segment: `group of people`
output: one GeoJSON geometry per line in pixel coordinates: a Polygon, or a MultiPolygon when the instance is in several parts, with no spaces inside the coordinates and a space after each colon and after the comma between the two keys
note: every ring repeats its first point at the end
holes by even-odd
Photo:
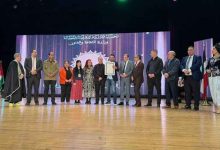
{"type": "MultiPolygon", "coordinates": [[[[69,103],[71,98],[77,105],[84,98],[86,98],[86,104],[91,104],[91,98],[95,96],[95,104],[99,104],[100,98],[102,104],[111,104],[111,96],[113,96],[113,103],[116,105],[129,105],[130,95],[130,89],[132,82],[134,85],[134,94],[136,103],[132,106],[138,107],[142,107],[140,90],[145,78],[143,73],[145,69],[141,54],[134,57],[134,61],[131,61],[128,54],[124,54],[123,61],[119,64],[115,59],[115,55],[111,54],[108,61],[113,62],[114,63],[113,68],[116,74],[110,75],[105,75],[105,65],[102,56],[98,57],[98,64],[93,66],[91,59],[86,60],[85,66],[83,68],[81,61],[77,60],[74,68],[71,67],[68,60],[64,60],[64,65],[60,69],[57,62],[54,58],[54,52],[50,52],[48,55],[48,59],[43,62],[37,57],[37,51],[33,49],[30,58],[25,58],[24,69],[21,63],[21,55],[15,52],[14,59],[10,64],[8,68],[3,94],[4,98],[9,101],[10,105],[16,104],[17,102],[21,101],[22,97],[26,97],[27,101],[26,106],[31,104],[32,87],[34,87],[34,100],[36,105],[39,105],[38,97],[39,93],[39,87],[42,69],[44,73],[44,101],[43,105],[47,105],[49,89],[51,90],[51,100],[53,105],[56,105],[55,98],[55,87],[58,75],[61,88],[61,102],[65,102],[69,103]],[[120,81],[120,102],[117,104],[117,95],[116,84],[119,79],[120,81]],[[107,102],[104,103],[105,86],[107,90],[107,102]],[[27,94],[26,96],[25,80],[25,76],[27,83],[27,94]]],[[[163,64],[162,59],[158,55],[157,49],[151,50],[151,58],[147,64],[146,69],[148,92],[148,101],[145,107],[151,107],[152,105],[153,92],[155,86],[157,93],[157,107],[160,107],[161,103],[161,82],[162,74],[165,78],[165,84],[166,106],[163,108],[171,108],[171,98],[175,109],[179,109],[178,98],[178,82],[184,80],[185,99],[186,101],[185,109],[191,109],[191,101],[194,100],[194,110],[199,111],[200,91],[200,82],[203,76],[201,71],[202,61],[201,56],[195,55],[194,49],[191,45],[188,49],[188,56],[184,57],[181,62],[175,57],[176,55],[175,51],[169,51],[167,61],[163,64]]],[[[209,76],[210,87],[213,101],[216,109],[215,113],[220,113],[220,91],[220,44],[216,44],[212,50],[213,57],[209,59],[207,67],[205,68],[209,76]]]]}

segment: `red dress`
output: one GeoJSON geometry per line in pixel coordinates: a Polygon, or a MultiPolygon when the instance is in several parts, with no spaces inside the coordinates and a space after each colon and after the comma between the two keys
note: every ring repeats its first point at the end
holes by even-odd
{"type": "Polygon", "coordinates": [[[82,95],[83,89],[83,77],[82,79],[83,75],[83,71],[81,71],[80,76],[79,78],[78,73],[74,68],[73,78],[73,82],[71,90],[71,99],[74,100],[81,100],[83,99],[82,95]]]}

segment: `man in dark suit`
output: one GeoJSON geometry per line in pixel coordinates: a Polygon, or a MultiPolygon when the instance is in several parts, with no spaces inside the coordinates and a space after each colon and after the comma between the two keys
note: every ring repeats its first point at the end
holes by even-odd
{"type": "Polygon", "coordinates": [[[157,93],[157,107],[160,107],[161,99],[161,79],[162,75],[163,63],[162,59],[158,57],[158,51],[156,50],[152,50],[151,53],[151,58],[147,65],[146,72],[147,76],[148,94],[148,103],[144,106],[150,107],[148,106],[152,106],[152,101],[154,85],[156,87],[157,93]]]}
{"type": "Polygon", "coordinates": [[[176,58],[175,57],[176,53],[173,51],[169,51],[168,54],[168,59],[165,64],[163,69],[163,73],[165,78],[165,86],[166,102],[166,106],[163,108],[171,108],[171,97],[172,95],[174,106],[175,109],[178,109],[178,74],[180,65],[180,61],[176,58]]]}
{"type": "Polygon", "coordinates": [[[141,56],[140,55],[136,55],[134,58],[135,65],[132,73],[132,80],[134,84],[134,90],[136,103],[132,106],[141,107],[141,103],[140,90],[141,86],[144,81],[143,75],[144,65],[141,60],[141,56]]]}
{"type": "Polygon", "coordinates": [[[183,73],[184,77],[184,84],[185,96],[186,102],[185,109],[191,109],[191,105],[192,95],[195,102],[194,105],[194,110],[197,111],[199,110],[200,92],[200,81],[202,77],[202,72],[201,74],[200,68],[202,64],[202,61],[201,56],[196,56],[194,53],[194,49],[191,45],[188,49],[188,56],[184,57],[182,60],[180,68],[183,73]]]}
{"type": "Polygon", "coordinates": [[[39,105],[38,97],[39,93],[39,87],[41,75],[42,65],[42,61],[38,58],[37,57],[37,52],[34,48],[32,51],[31,57],[30,58],[26,58],[25,61],[24,66],[26,70],[27,86],[27,101],[26,105],[29,106],[31,102],[32,86],[34,86],[34,100],[36,105],[39,105]]]}
{"type": "Polygon", "coordinates": [[[102,105],[104,105],[104,101],[105,87],[106,76],[105,73],[105,65],[103,63],[103,59],[100,55],[100,57],[98,57],[98,64],[95,65],[93,71],[94,80],[95,86],[95,94],[96,100],[95,105],[99,104],[99,99],[101,95],[101,101],[102,105]],[[101,90],[101,94],[100,96],[100,92],[101,90]]]}
{"type": "Polygon", "coordinates": [[[118,64],[115,60],[115,56],[114,54],[110,54],[109,59],[110,62],[114,62],[115,64],[116,65],[112,67],[114,67],[113,69],[115,70],[115,74],[113,75],[108,75],[107,78],[106,82],[107,86],[107,100],[106,105],[112,104],[111,103],[111,92],[112,90],[114,105],[117,105],[117,96],[116,87],[116,83],[118,80],[118,75],[117,77],[118,73],[117,75],[118,70],[119,66],[118,68],[118,64]]]}

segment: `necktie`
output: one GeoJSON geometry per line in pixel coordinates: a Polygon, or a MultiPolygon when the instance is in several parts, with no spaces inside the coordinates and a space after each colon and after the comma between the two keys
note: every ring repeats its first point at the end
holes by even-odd
{"type": "Polygon", "coordinates": [[[127,62],[124,63],[123,73],[125,73],[126,65],[127,62]]]}
{"type": "Polygon", "coordinates": [[[186,69],[189,69],[189,64],[191,60],[192,57],[190,55],[189,57],[186,64],[186,69]]]}

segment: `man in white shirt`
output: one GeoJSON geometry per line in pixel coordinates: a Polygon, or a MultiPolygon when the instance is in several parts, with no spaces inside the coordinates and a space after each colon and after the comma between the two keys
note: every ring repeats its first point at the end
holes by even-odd
{"type": "Polygon", "coordinates": [[[37,58],[37,50],[33,49],[30,58],[26,58],[25,61],[24,66],[26,70],[27,86],[27,101],[26,105],[29,106],[31,102],[32,86],[34,86],[34,100],[36,105],[39,105],[38,97],[39,93],[39,87],[41,75],[42,66],[42,62],[41,60],[37,58]]]}
{"type": "Polygon", "coordinates": [[[186,102],[185,109],[191,109],[191,101],[193,96],[194,102],[194,110],[197,111],[199,110],[200,92],[200,81],[202,77],[202,72],[201,74],[200,68],[202,64],[202,61],[201,56],[197,56],[194,54],[195,52],[193,47],[191,46],[189,47],[188,48],[188,56],[184,57],[182,60],[180,67],[184,77],[184,84],[185,96],[186,102]]]}

